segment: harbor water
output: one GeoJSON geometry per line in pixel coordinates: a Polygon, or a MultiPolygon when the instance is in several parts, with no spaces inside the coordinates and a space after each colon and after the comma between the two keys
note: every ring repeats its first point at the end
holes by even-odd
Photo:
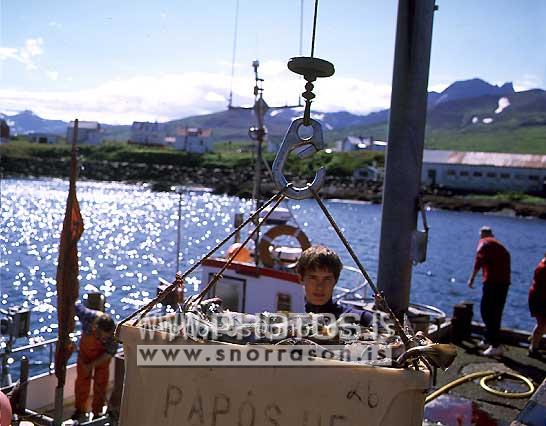
{"type": "MultiPolygon", "coordinates": [[[[92,287],[100,289],[107,297],[107,310],[118,321],[155,296],[159,277],[172,281],[176,267],[176,250],[179,201],[182,210],[181,231],[180,269],[184,270],[197,261],[233,228],[233,217],[236,212],[251,213],[252,201],[203,192],[152,192],[147,186],[99,182],[78,182],[77,189],[85,230],[79,243],[80,261],[80,293],[92,287]]],[[[531,330],[534,322],[527,309],[527,293],[534,268],[546,250],[546,220],[518,218],[472,213],[431,210],[427,212],[430,231],[427,262],[414,267],[411,295],[412,301],[436,306],[450,314],[454,304],[463,300],[475,302],[474,316],[479,320],[480,285],[478,279],[473,290],[465,284],[471,271],[480,226],[489,225],[512,254],[512,282],[503,318],[503,327],[531,330]]],[[[55,281],[59,241],[68,190],[68,181],[54,179],[3,179],[1,183],[0,266],[0,307],[23,306],[31,309],[31,343],[54,337],[57,332],[55,281]]],[[[328,207],[372,277],[376,279],[379,247],[381,206],[371,204],[332,200],[327,202],[328,207]]],[[[328,245],[337,250],[345,264],[353,266],[350,257],[313,200],[291,201],[287,203],[298,223],[313,242],[328,245]]],[[[189,281],[188,292],[194,292],[200,283],[198,273],[189,281]]],[[[354,277],[347,273],[343,277],[345,285],[355,285],[354,277]]],[[[18,344],[29,343],[21,338],[18,344]]]]}

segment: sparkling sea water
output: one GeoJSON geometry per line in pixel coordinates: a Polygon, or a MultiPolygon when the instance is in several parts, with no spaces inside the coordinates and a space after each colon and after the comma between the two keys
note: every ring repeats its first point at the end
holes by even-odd
{"type": "MultiPolygon", "coordinates": [[[[176,267],[176,249],[179,201],[182,210],[180,264],[181,271],[191,266],[233,229],[233,217],[236,212],[251,213],[252,201],[204,192],[189,191],[181,194],[150,191],[147,186],[81,181],[76,184],[85,229],[79,243],[80,267],[80,294],[93,285],[107,296],[107,310],[118,321],[155,296],[159,277],[173,281],[176,267]]],[[[534,324],[527,307],[527,293],[534,268],[546,250],[546,221],[532,218],[518,218],[472,213],[432,210],[427,212],[430,229],[427,262],[414,267],[411,295],[411,301],[436,306],[450,315],[454,304],[463,300],[475,302],[474,317],[480,320],[479,305],[481,293],[479,276],[473,290],[465,286],[472,267],[480,226],[491,225],[498,239],[504,243],[512,254],[512,282],[503,317],[503,327],[530,330],[534,324]]],[[[18,305],[31,308],[31,343],[55,337],[57,330],[55,281],[59,241],[68,190],[68,181],[58,179],[3,179],[1,183],[0,272],[0,308],[18,305]]],[[[328,207],[373,279],[377,278],[381,206],[357,202],[326,201],[328,207]]],[[[316,204],[314,200],[292,201],[287,202],[296,220],[313,242],[328,245],[338,252],[345,264],[354,266],[348,254],[316,204]]],[[[190,281],[189,292],[195,292],[200,284],[198,272],[190,281]]],[[[351,285],[350,278],[344,277],[344,285],[351,285]]],[[[19,339],[18,344],[29,343],[19,339]]]]}

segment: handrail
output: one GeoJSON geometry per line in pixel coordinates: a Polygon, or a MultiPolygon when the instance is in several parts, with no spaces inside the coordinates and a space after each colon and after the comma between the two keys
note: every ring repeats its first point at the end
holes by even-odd
{"type": "MultiPolygon", "coordinates": [[[[24,351],[27,350],[38,348],[38,347],[50,345],[57,342],[58,341],[58,337],[36,343],[30,344],[23,346],[18,347],[14,349],[9,352],[11,354],[24,351]]],[[[77,331],[79,332],[75,332],[73,337],[78,337],[81,335],[81,331],[77,331]]]]}
{"type": "Polygon", "coordinates": [[[333,301],[338,301],[343,298],[349,296],[353,296],[360,300],[366,298],[366,290],[368,283],[362,273],[359,269],[351,266],[345,266],[344,264],[343,269],[344,269],[354,273],[358,274],[364,279],[362,283],[350,289],[343,287],[334,287],[334,291],[339,293],[333,296],[333,301]],[[363,295],[359,295],[355,293],[363,289],[364,289],[363,295]]]}
{"type": "MultiPolygon", "coordinates": [[[[8,351],[3,351],[0,355],[3,358],[12,356],[14,354],[25,352],[44,347],[49,347],[49,358],[47,370],[51,375],[53,371],[52,365],[54,360],[54,345],[58,341],[58,337],[54,338],[35,343],[17,347],[8,351]]],[[[72,337],[80,337],[82,333],[81,331],[78,331],[74,333],[72,337]]],[[[78,347],[76,344],[74,352],[78,352],[78,347]]]]}

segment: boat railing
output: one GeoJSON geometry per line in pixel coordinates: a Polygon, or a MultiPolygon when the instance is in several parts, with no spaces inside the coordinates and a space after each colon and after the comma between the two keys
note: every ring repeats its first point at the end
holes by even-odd
{"type": "MultiPolygon", "coordinates": [[[[47,372],[51,375],[54,371],[54,365],[55,345],[58,341],[57,337],[12,348],[6,347],[0,355],[2,358],[2,378],[10,377],[7,383],[4,379],[3,387],[11,387],[11,379],[10,369],[15,363],[12,357],[15,355],[26,355],[29,360],[33,358],[32,353],[45,347],[49,348],[47,368],[47,372]]],[[[81,331],[77,331],[71,335],[74,340],[74,353],[77,353],[79,345],[76,344],[78,339],[81,335],[81,331]]],[[[35,361],[29,363],[33,365],[41,365],[35,361]]],[[[41,371],[40,374],[42,374],[46,371],[41,371]]]]}
{"type": "Polygon", "coordinates": [[[338,284],[334,289],[333,301],[336,302],[342,299],[361,300],[366,299],[368,283],[359,269],[349,266],[343,266],[343,269],[348,271],[353,274],[358,274],[360,283],[355,286],[350,288],[345,287],[338,284]]]}

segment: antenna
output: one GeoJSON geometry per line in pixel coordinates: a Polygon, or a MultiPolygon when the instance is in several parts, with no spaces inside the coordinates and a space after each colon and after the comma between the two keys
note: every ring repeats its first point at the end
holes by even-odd
{"type": "Polygon", "coordinates": [[[235,22],[234,25],[234,35],[232,51],[231,78],[230,87],[230,91],[228,109],[232,107],[233,93],[233,83],[234,77],[235,63],[237,44],[238,25],[239,9],[239,0],[236,0],[235,22]]]}

